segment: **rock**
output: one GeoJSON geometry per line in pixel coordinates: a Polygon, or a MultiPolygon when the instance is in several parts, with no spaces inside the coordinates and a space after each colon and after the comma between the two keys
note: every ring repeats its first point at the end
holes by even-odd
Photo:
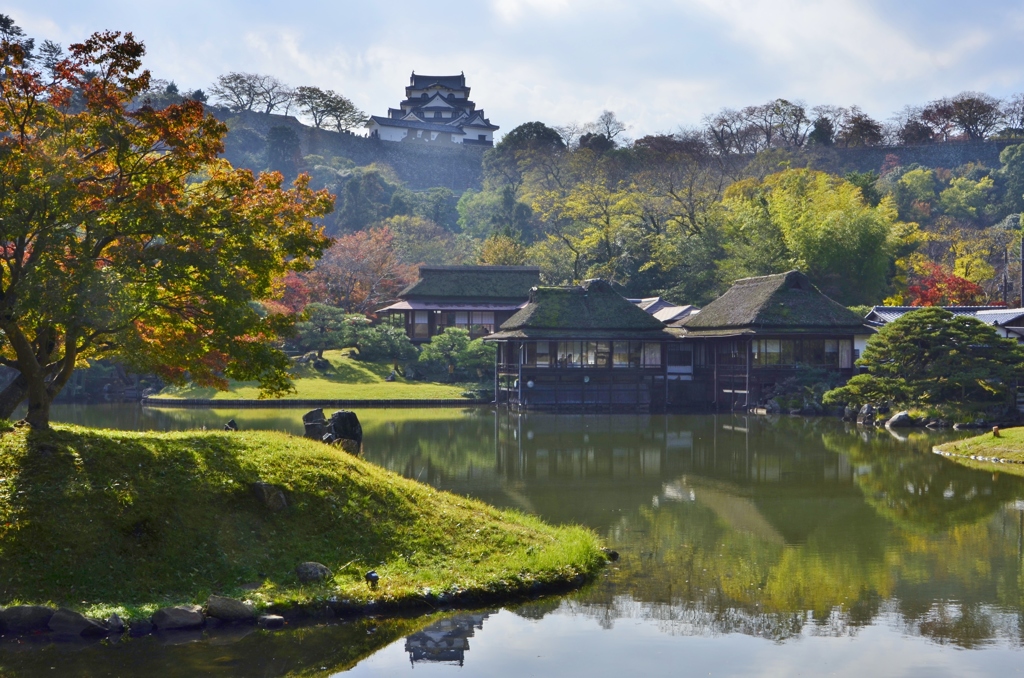
{"type": "Polygon", "coordinates": [[[316,440],[322,440],[327,431],[327,421],[323,411],[320,407],[305,413],[302,418],[305,430],[304,437],[316,440]]]}
{"type": "Polygon", "coordinates": [[[361,443],[354,440],[346,439],[339,439],[334,442],[344,451],[354,456],[360,456],[362,448],[361,443]]]}
{"type": "Polygon", "coordinates": [[[81,636],[103,636],[108,634],[108,627],[104,622],[86,617],[78,612],[65,608],[59,608],[51,617],[48,623],[49,630],[62,635],[81,636]]]}
{"type": "Polygon", "coordinates": [[[605,554],[609,561],[616,562],[619,558],[619,554],[617,551],[607,548],[601,548],[602,552],[605,554]]]}
{"type": "Polygon", "coordinates": [[[40,630],[47,630],[49,622],[56,610],[51,607],[27,605],[19,605],[6,608],[0,611],[0,625],[6,632],[25,633],[40,630]]]}
{"type": "Polygon", "coordinates": [[[284,627],[285,621],[283,617],[278,615],[263,615],[258,618],[258,623],[262,628],[271,629],[279,629],[284,627]]]}
{"type": "Polygon", "coordinates": [[[343,410],[339,410],[331,415],[329,426],[329,431],[333,434],[336,439],[343,439],[354,440],[361,443],[363,439],[363,433],[361,425],[355,412],[343,410]]]}
{"type": "Polygon", "coordinates": [[[314,583],[322,581],[332,576],[331,570],[324,565],[319,563],[310,561],[299,564],[295,569],[296,575],[301,583],[314,583]]]}
{"type": "Polygon", "coordinates": [[[204,621],[204,616],[200,607],[196,605],[187,605],[159,609],[152,615],[152,621],[156,628],[162,630],[191,629],[202,627],[204,621]]]}
{"type": "Polygon", "coordinates": [[[846,406],[843,410],[843,420],[852,422],[856,420],[858,413],[856,409],[846,406]]]}
{"type": "Polygon", "coordinates": [[[877,413],[882,414],[888,414],[890,411],[890,407],[887,403],[883,403],[876,408],[877,413]]]}
{"type": "Polygon", "coordinates": [[[282,488],[269,483],[257,482],[252,484],[252,489],[258,500],[267,508],[273,512],[282,511],[288,507],[287,499],[282,488]]]}
{"type": "Polygon", "coordinates": [[[765,407],[767,414],[780,414],[782,410],[781,411],[781,407],[777,401],[773,399],[771,399],[766,402],[765,407]]]}
{"type": "Polygon", "coordinates": [[[906,411],[900,411],[887,420],[885,426],[890,428],[907,427],[912,427],[917,425],[916,420],[906,411]]]}
{"type": "Polygon", "coordinates": [[[322,359],[318,359],[313,362],[313,367],[318,371],[327,371],[333,368],[332,364],[328,360],[322,359]]]}
{"type": "Polygon", "coordinates": [[[225,425],[224,430],[230,431],[235,431],[239,430],[237,424],[234,419],[230,419],[225,425]]]}
{"type": "Polygon", "coordinates": [[[327,420],[322,408],[318,408],[308,412],[301,417],[304,424],[313,423],[326,423],[327,420]]]}
{"type": "Polygon", "coordinates": [[[333,434],[327,431],[322,437],[322,442],[329,444],[333,443],[336,440],[333,434]]]}
{"type": "Polygon", "coordinates": [[[208,599],[206,605],[206,612],[207,616],[228,622],[249,622],[254,620],[256,616],[255,607],[251,604],[226,597],[211,595],[208,599]]]}
{"type": "Polygon", "coordinates": [[[371,588],[376,589],[380,578],[378,573],[374,570],[369,570],[364,576],[365,581],[368,583],[371,588]]]}
{"type": "Polygon", "coordinates": [[[109,633],[114,634],[122,634],[125,630],[125,624],[115,612],[106,620],[106,625],[109,633]]]}
{"type": "Polygon", "coordinates": [[[856,423],[859,425],[874,425],[875,414],[875,410],[873,406],[869,404],[865,404],[857,414],[856,423]]]}
{"type": "Polygon", "coordinates": [[[392,370],[386,378],[385,376],[385,381],[388,382],[393,382],[397,379],[397,374],[395,370],[392,370]]]}
{"type": "Polygon", "coordinates": [[[134,638],[148,635],[152,633],[155,627],[149,620],[133,620],[129,627],[129,635],[134,638]]]}

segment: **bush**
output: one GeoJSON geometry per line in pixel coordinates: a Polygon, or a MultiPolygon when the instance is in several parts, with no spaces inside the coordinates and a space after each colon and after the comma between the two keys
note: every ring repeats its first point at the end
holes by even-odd
{"type": "Polygon", "coordinates": [[[389,325],[379,325],[362,328],[359,332],[355,344],[358,350],[358,360],[378,362],[389,360],[397,363],[417,359],[417,349],[411,342],[403,329],[389,325]]]}
{"type": "Polygon", "coordinates": [[[465,329],[450,327],[422,347],[419,360],[426,374],[440,376],[446,374],[449,382],[458,378],[474,380],[481,379],[493,369],[494,347],[479,340],[470,340],[469,332],[465,329]]]}

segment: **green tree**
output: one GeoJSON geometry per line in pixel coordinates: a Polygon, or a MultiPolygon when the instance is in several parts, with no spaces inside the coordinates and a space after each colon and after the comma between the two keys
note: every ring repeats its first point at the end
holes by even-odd
{"type": "Polygon", "coordinates": [[[884,198],[876,208],[866,204],[858,187],[840,178],[819,171],[789,170],[766,177],[764,181],[747,180],[736,183],[727,190],[723,205],[725,209],[725,248],[729,256],[722,266],[731,278],[774,273],[793,268],[803,270],[826,294],[845,304],[878,303],[887,287],[890,268],[910,238],[914,228],[896,221],[896,210],[892,201],[884,198]]]}
{"type": "Polygon", "coordinates": [[[870,340],[858,364],[868,368],[868,373],[854,376],[846,385],[825,393],[825,402],[863,404],[889,401],[904,406],[955,406],[990,405],[1007,406],[1011,404],[1017,381],[1024,376],[1024,349],[1013,340],[1002,338],[993,328],[970,316],[956,316],[943,308],[929,307],[905,315],[881,328],[870,340]]]}
{"type": "Polygon", "coordinates": [[[978,218],[990,201],[989,197],[994,188],[994,182],[992,178],[985,176],[976,181],[966,177],[960,177],[952,179],[948,188],[942,191],[939,196],[940,203],[944,212],[951,216],[963,219],[974,220],[978,218]]]}
{"type": "Polygon", "coordinates": [[[420,362],[434,365],[443,369],[447,372],[449,380],[453,380],[457,374],[473,378],[477,377],[476,370],[493,369],[494,347],[479,340],[471,340],[469,332],[461,328],[449,327],[422,346],[419,358],[420,362]]]}
{"type": "Polygon", "coordinates": [[[303,350],[316,351],[317,357],[323,359],[323,351],[352,347],[357,345],[357,338],[361,328],[369,323],[365,316],[358,314],[350,314],[339,308],[320,303],[312,303],[305,308],[302,321],[296,323],[296,342],[303,350]]]}
{"type": "Polygon", "coordinates": [[[1024,143],[1004,148],[1000,154],[1001,167],[999,174],[1003,181],[1005,191],[1003,201],[1006,213],[1024,212],[1024,143]]]}
{"type": "Polygon", "coordinates": [[[158,110],[130,105],[150,85],[150,73],[140,70],[144,47],[130,35],[105,31],[69,48],[69,56],[56,66],[57,80],[46,80],[26,61],[24,49],[9,41],[0,42],[3,67],[0,96],[0,361],[21,374],[2,399],[7,403],[28,399],[27,421],[36,428],[48,428],[51,402],[84,359],[111,357],[139,373],[158,373],[167,380],[225,387],[227,378],[258,381],[266,394],[288,391],[287,359],[274,342],[292,327],[293,317],[274,313],[262,318],[249,302],[273,297],[278,280],[290,270],[306,270],[329,242],[310,221],[331,211],[331,196],[311,191],[305,177],[284,191],[280,174],[254,176],[219,159],[227,129],[192,99],[158,110]],[[70,106],[81,95],[84,107],[70,106]]]}
{"type": "Polygon", "coordinates": [[[300,111],[309,116],[317,129],[328,126],[332,127],[338,131],[347,131],[362,124],[366,119],[366,114],[361,111],[346,97],[331,90],[325,90],[311,86],[301,86],[295,89],[294,100],[299,107],[300,111]]]}
{"type": "Polygon", "coordinates": [[[389,325],[375,325],[361,328],[357,333],[356,344],[359,359],[374,362],[388,360],[396,362],[414,360],[417,356],[417,350],[411,342],[403,328],[389,325]]]}

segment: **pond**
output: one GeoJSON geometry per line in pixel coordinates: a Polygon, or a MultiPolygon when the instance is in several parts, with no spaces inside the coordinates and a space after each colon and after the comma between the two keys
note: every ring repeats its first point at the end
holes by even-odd
{"type": "MultiPolygon", "coordinates": [[[[547,675],[901,675],[956,676],[1022,672],[1024,630],[1024,482],[1016,477],[966,469],[930,452],[932,446],[962,433],[864,431],[836,420],[792,417],[518,414],[481,408],[360,410],[367,460],[437,487],[539,515],[548,521],[581,523],[595,529],[621,556],[589,587],[571,595],[500,608],[403,620],[368,620],[274,633],[246,630],[230,636],[151,637],[115,645],[0,644],[0,675],[315,675],[383,676],[406,672],[500,676],[547,675]]],[[[301,433],[301,410],[198,410],[101,405],[55,407],[55,420],[129,429],[220,428],[231,417],[243,428],[267,428],[301,433]]]]}

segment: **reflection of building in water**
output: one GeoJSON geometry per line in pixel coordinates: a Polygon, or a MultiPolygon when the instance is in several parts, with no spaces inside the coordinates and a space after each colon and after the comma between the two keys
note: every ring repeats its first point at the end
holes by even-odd
{"type": "Polygon", "coordinates": [[[465,659],[465,655],[469,648],[469,638],[473,637],[476,630],[482,629],[484,620],[488,618],[492,611],[478,613],[462,614],[441,620],[406,638],[405,648],[413,665],[417,662],[448,663],[463,666],[465,659]]]}

